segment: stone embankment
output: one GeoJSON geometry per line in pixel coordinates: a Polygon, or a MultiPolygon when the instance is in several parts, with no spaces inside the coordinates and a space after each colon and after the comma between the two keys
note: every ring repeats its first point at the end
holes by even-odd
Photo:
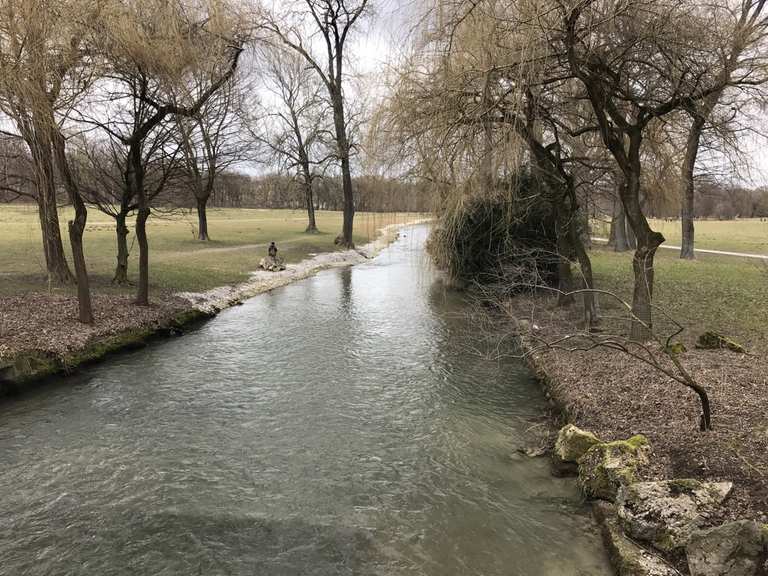
{"type": "Polygon", "coordinates": [[[600,525],[604,541],[618,576],[678,576],[686,571],[692,576],[760,576],[765,574],[768,557],[768,527],[752,520],[740,520],[712,525],[719,509],[730,495],[733,486],[732,482],[709,482],[685,478],[654,481],[639,480],[642,469],[650,464],[653,452],[645,436],[637,435],[628,439],[605,442],[592,433],[570,424],[560,429],[553,452],[553,463],[559,472],[574,472],[585,496],[592,501],[594,514],[600,525]]]}

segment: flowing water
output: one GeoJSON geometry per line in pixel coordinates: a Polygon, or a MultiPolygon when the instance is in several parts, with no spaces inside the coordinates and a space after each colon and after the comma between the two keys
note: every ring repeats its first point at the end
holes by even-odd
{"type": "Polygon", "coordinates": [[[124,355],[0,406],[0,575],[304,575],[565,576],[609,574],[598,538],[572,480],[551,478],[545,458],[534,459],[516,454],[546,410],[541,390],[524,367],[513,361],[488,361],[473,352],[460,297],[442,289],[423,254],[424,228],[415,228],[370,263],[343,270],[334,270],[255,298],[224,313],[188,335],[124,355]]]}

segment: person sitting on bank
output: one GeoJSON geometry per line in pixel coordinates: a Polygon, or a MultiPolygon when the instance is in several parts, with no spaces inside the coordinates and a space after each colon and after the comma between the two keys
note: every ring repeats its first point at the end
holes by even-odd
{"type": "Polygon", "coordinates": [[[268,254],[270,258],[276,259],[278,250],[274,241],[271,241],[268,250],[268,254]]]}

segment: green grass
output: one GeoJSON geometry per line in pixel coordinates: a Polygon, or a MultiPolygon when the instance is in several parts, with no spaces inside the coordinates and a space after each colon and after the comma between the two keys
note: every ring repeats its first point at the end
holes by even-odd
{"type": "MultiPolygon", "coordinates": [[[[148,226],[150,249],[150,279],[153,289],[198,291],[246,280],[266,251],[266,245],[273,240],[278,244],[280,255],[290,262],[298,262],[310,254],[337,250],[333,242],[341,229],[342,217],[340,212],[317,212],[318,234],[305,234],[306,215],[302,210],[210,209],[208,216],[211,241],[201,243],[195,239],[197,226],[196,215],[187,211],[168,216],[152,216],[148,226]]],[[[10,295],[47,289],[44,260],[36,206],[0,205],[0,295],[10,295]]],[[[131,292],[133,287],[115,288],[110,283],[114,271],[116,251],[114,220],[91,209],[85,236],[85,251],[93,286],[96,291],[131,292]]],[[[359,246],[376,237],[378,229],[388,224],[405,222],[416,217],[412,214],[357,213],[355,219],[354,240],[359,246]]],[[[129,273],[131,280],[136,280],[138,253],[131,221],[128,241],[130,250],[129,273]]],[[[65,249],[71,262],[65,222],[72,216],[68,208],[60,212],[65,249]]]]}
{"type": "MultiPolygon", "coordinates": [[[[708,249],[730,251],[768,255],[768,221],[760,221],[760,219],[743,219],[729,221],[699,220],[695,221],[695,247],[701,249],[708,249]]],[[[681,241],[681,224],[679,220],[671,221],[652,219],[650,223],[653,229],[662,233],[666,239],[666,243],[670,245],[679,246],[681,241]]],[[[608,238],[608,224],[602,221],[594,223],[594,232],[596,236],[608,238]]]]}
{"type": "MultiPolygon", "coordinates": [[[[714,330],[729,335],[751,347],[763,347],[768,324],[768,264],[743,258],[711,255],[700,255],[696,261],[684,261],[679,259],[676,252],[660,251],[655,259],[656,265],[654,303],[686,327],[685,343],[691,345],[699,334],[706,330],[714,330]]],[[[592,251],[593,264],[597,287],[614,292],[631,302],[632,279],[631,264],[631,253],[617,253],[602,249],[592,251]]]]}

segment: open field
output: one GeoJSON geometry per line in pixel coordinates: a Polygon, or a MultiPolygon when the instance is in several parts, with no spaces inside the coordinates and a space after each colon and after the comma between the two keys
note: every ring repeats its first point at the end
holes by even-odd
{"type": "MultiPolygon", "coordinates": [[[[710,249],[768,255],[768,221],[762,221],[758,219],[742,219],[728,221],[706,220],[696,220],[695,225],[695,247],[701,249],[710,249]]],[[[650,223],[653,229],[660,232],[665,236],[667,244],[679,246],[681,241],[681,224],[679,220],[671,221],[652,219],[650,223]]],[[[609,234],[609,225],[605,222],[593,223],[595,236],[607,238],[609,234]]]]}
{"type": "MultiPolygon", "coordinates": [[[[318,234],[305,234],[306,213],[298,210],[208,209],[210,241],[201,243],[195,239],[197,224],[196,213],[185,211],[166,217],[152,216],[148,226],[150,249],[150,280],[153,288],[171,291],[198,291],[246,280],[249,272],[255,270],[270,241],[276,241],[282,257],[289,262],[298,262],[313,253],[337,250],[332,242],[341,230],[342,216],[340,212],[317,212],[318,234]]],[[[45,265],[36,207],[29,205],[0,205],[0,295],[11,295],[46,289],[45,265]]],[[[132,287],[114,288],[110,284],[115,265],[116,245],[114,220],[103,214],[90,210],[85,240],[85,250],[93,285],[97,291],[118,292],[132,291],[132,287]]],[[[357,213],[355,219],[354,239],[357,244],[363,244],[374,238],[381,227],[414,219],[417,215],[397,213],[357,213]]],[[[132,227],[129,222],[130,276],[134,280],[137,275],[138,249],[132,227]]],[[[65,208],[60,214],[65,250],[70,257],[65,224],[72,212],[65,208]]]]}
{"type": "MultiPolygon", "coordinates": [[[[680,260],[674,251],[661,251],[657,254],[654,296],[656,305],[686,327],[685,342],[691,346],[696,338],[704,330],[715,330],[732,336],[752,348],[766,348],[768,329],[768,263],[730,256],[701,255],[694,261],[680,260]]],[[[591,253],[598,288],[612,291],[630,302],[632,285],[631,252],[618,253],[603,249],[596,249],[591,253]]]]}

